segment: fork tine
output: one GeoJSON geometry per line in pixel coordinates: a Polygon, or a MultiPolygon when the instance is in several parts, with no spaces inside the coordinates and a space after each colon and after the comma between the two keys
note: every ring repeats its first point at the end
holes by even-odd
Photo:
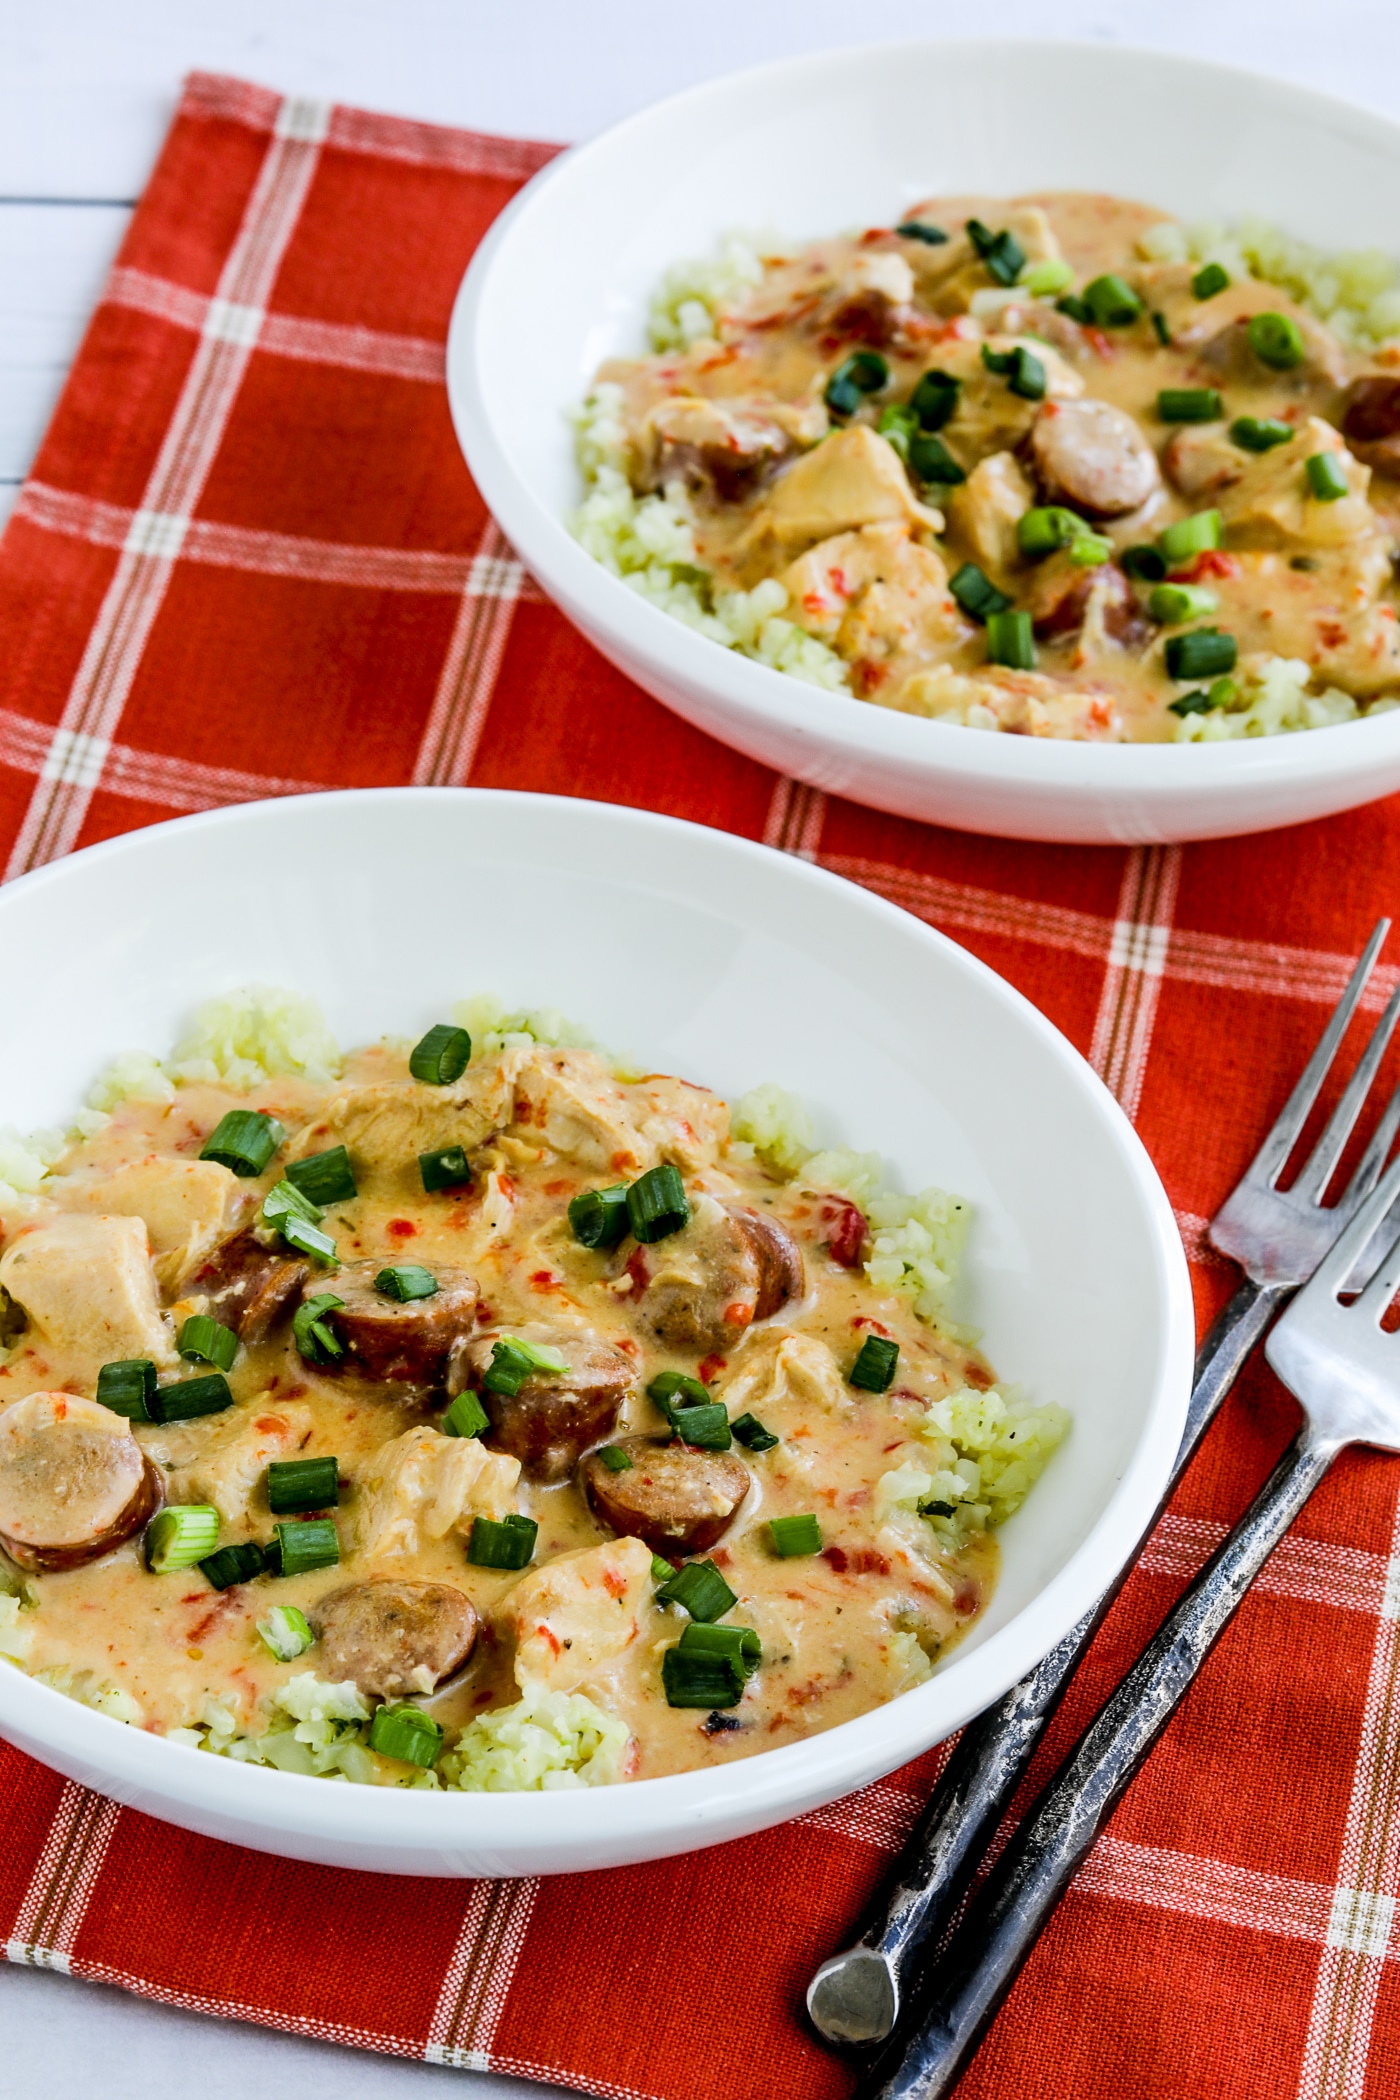
{"type": "Polygon", "coordinates": [[[1352,1017],[1390,927],[1390,919],[1382,918],[1377,924],[1307,1066],[1245,1177],[1271,1187],[1281,1172],[1323,1084],[1342,1037],[1352,1017]]]}
{"type": "Polygon", "coordinates": [[[1400,1285],[1400,1228],[1392,1221],[1391,1229],[1394,1235],[1373,1277],[1359,1297],[1354,1308],[1370,1315],[1378,1325],[1400,1285]]]}
{"type": "Polygon", "coordinates": [[[1354,1266],[1400,1192],[1400,1158],[1396,1158],[1373,1192],[1332,1245],[1301,1294],[1305,1300],[1311,1293],[1326,1293],[1334,1297],[1347,1286],[1354,1266]]]}
{"type": "Polygon", "coordinates": [[[1363,1157],[1339,1200],[1340,1206],[1352,1206],[1368,1195],[1378,1180],[1400,1126],[1400,1084],[1390,1098],[1363,1157]]]}
{"type": "Polygon", "coordinates": [[[1291,1190],[1296,1199],[1320,1202],[1363,1105],[1400,1016],[1400,982],[1396,985],[1350,1081],[1291,1190]]]}

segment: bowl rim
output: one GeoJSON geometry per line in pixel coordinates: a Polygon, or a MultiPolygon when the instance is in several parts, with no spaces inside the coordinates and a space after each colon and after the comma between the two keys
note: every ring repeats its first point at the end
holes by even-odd
{"type": "Polygon", "coordinates": [[[1400,121],[1250,68],[1137,45],[1099,43],[1085,38],[929,38],[869,42],[769,61],[686,88],[635,111],[586,142],[566,149],[536,173],[493,222],[471,259],[454,302],[446,350],[449,405],[459,442],[484,499],[524,563],[571,620],[619,667],[642,666],[653,679],[703,692],[733,719],[804,742],[814,754],[803,778],[848,794],[851,764],[896,766],[978,790],[1078,791],[1142,800],[1196,789],[1204,801],[1228,802],[1308,775],[1322,787],[1400,758],[1400,711],[1293,734],[1208,743],[1098,744],[1048,738],[970,734],[957,724],[910,716],[818,688],[713,642],[641,597],[591,558],[515,469],[495,427],[479,363],[478,342],[499,256],[544,198],[654,125],[749,87],[937,51],[997,67],[1009,53],[1058,63],[1067,56],[1128,74],[1146,65],[1188,76],[1213,76],[1370,141],[1400,162],[1400,121]]]}
{"type": "Polygon", "coordinates": [[[168,1819],[171,1806],[240,1825],[244,1843],[251,1829],[369,1850],[550,1849],[586,1826],[592,1849],[633,1858],[695,1848],[731,1833],[739,1801],[745,1830],[774,1824],[864,1784],[944,1739],[1016,1683],[1090,1610],[1144,1535],[1166,1483],[1185,1415],[1195,1347],[1194,1305],[1186,1257],[1167,1195],[1141,1139],[1111,1093],[1068,1039],[1019,991],[959,944],[887,900],[827,870],[739,835],[635,807],[503,789],[395,787],[344,790],[231,805],[120,834],[22,876],[0,893],[0,927],[13,903],[74,883],[84,884],[115,859],[163,852],[166,843],[261,823],[296,823],[300,808],[333,808],[353,824],[365,806],[445,804],[459,811],[492,806],[521,817],[546,811],[550,824],[615,825],[636,838],[684,832],[703,851],[736,857],[800,889],[844,899],[974,981],[1067,1077],[1103,1122],[1144,1221],[1146,1260],[1163,1336],[1139,1440],[1102,1511],[1062,1567],[1006,1625],[924,1685],[809,1738],[723,1765],[605,1787],[536,1794],[484,1794],[333,1786],[312,1778],[212,1757],[92,1710],[15,1669],[0,1669],[0,1733],[16,1735],[40,1760],[50,1748],[93,1787],[168,1819]],[[921,1717],[939,1688],[945,1709],[933,1725],[921,1717]]]}

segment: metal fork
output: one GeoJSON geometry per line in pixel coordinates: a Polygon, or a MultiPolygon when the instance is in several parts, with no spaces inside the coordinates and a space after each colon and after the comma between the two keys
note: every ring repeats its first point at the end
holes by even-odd
{"type": "MultiPolygon", "coordinates": [[[[1131,1568],[1134,1555],[1103,1599],[1022,1681],[964,1729],[884,1894],[855,1943],[823,1964],[811,1979],[806,2002],[816,2028],[834,2044],[865,2045],[884,2043],[907,2012],[913,1981],[949,1926],[999,1826],[1061,1696],[1131,1568]]],[[[1245,1276],[1200,1347],[1184,1434],[1163,1499],[1163,1507],[1246,1360],[1282,1304],[1310,1274],[1376,1184],[1400,1123],[1400,1089],[1391,1097],[1361,1162],[1335,1206],[1321,1202],[1375,1078],[1400,1012],[1400,985],[1393,994],[1344,1093],[1296,1180],[1285,1192],[1275,1186],[1322,1088],[1389,930],[1389,919],[1378,923],[1308,1064],[1258,1154],[1209,1227],[1213,1244],[1241,1264],[1245,1276]]]]}
{"type": "Polygon", "coordinates": [[[1258,1573],[1342,1450],[1356,1442],[1400,1452],[1400,1336],[1383,1332],[1380,1321],[1400,1288],[1400,1238],[1387,1214],[1400,1191],[1400,1162],[1395,1161],[1265,1342],[1267,1359],[1303,1406],[1304,1425],[1247,1512],[1182,1597],[1011,1841],[972,1907],[935,2001],[902,2062],[887,2080],[864,2083],[858,2091],[870,2100],[938,2100],[956,2083],[1063,1891],[1179,1704],[1258,1573]],[[1381,1250],[1374,1274],[1353,1304],[1342,1306],[1339,1296],[1373,1258],[1381,1250]]]}

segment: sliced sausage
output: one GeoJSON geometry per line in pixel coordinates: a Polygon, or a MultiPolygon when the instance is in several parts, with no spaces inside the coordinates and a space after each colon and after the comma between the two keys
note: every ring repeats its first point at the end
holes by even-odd
{"type": "Polygon", "coordinates": [[[163,1502],[161,1472],[144,1456],[127,1420],[95,1401],[62,1392],[38,1392],[13,1403],[0,1414],[0,1543],[18,1565],[30,1570],[55,1571],[79,1567],[105,1555],[141,1531],[163,1502]]]}
{"type": "Polygon", "coordinates": [[[331,1682],[353,1681],[363,1693],[386,1699],[430,1692],[464,1666],[474,1649],[478,1616],[464,1593],[446,1584],[377,1578],[336,1591],[319,1604],[314,1615],[320,1638],[319,1675],[331,1682]]]}
{"type": "Polygon", "coordinates": [[[265,1248],[252,1232],[243,1232],[223,1242],[193,1276],[188,1288],[208,1297],[210,1314],[250,1345],[259,1342],[280,1317],[290,1310],[311,1274],[310,1264],[265,1248]]]}
{"type": "Polygon", "coordinates": [[[1341,428],[1350,448],[1362,461],[1383,472],[1400,475],[1400,375],[1376,375],[1359,376],[1347,390],[1341,428]]]}
{"type": "Polygon", "coordinates": [[[490,1447],[515,1455],[529,1478],[551,1483],[569,1476],[584,1451],[607,1436],[614,1428],[622,1401],[636,1373],[630,1358],[604,1340],[532,1326],[509,1330],[524,1340],[557,1349],[569,1366],[563,1374],[531,1373],[512,1397],[482,1389],[500,1333],[482,1333],[458,1344],[449,1367],[448,1389],[451,1394],[469,1387],[476,1392],[491,1424],[483,1439],[490,1447]]]}
{"type": "Polygon", "coordinates": [[[626,1263],[641,1291],[635,1302],[643,1319],[666,1348],[703,1355],[732,1346],[755,1320],[769,1317],[806,1288],[801,1252],[783,1226],[764,1213],[722,1205],[709,1196],[694,1199],[689,1221],[681,1231],[652,1246],[635,1250],[626,1263]]]}
{"type": "Polygon", "coordinates": [[[380,1382],[431,1388],[444,1384],[452,1343],[473,1331],[478,1292],[476,1281],[459,1269],[434,1268],[438,1290],[430,1297],[400,1302],[377,1291],[374,1280],[382,1264],[368,1261],[348,1264],[324,1277],[316,1276],[304,1288],[304,1297],[328,1293],[344,1301],[331,1315],[334,1332],[344,1345],[345,1355],[320,1369],[349,1373],[380,1382]]]}
{"type": "Polygon", "coordinates": [[[584,1460],[579,1474],[593,1512],[617,1533],[639,1538],[655,1552],[674,1559],[711,1549],[728,1530],[752,1483],[747,1466],[731,1452],[694,1449],[676,1441],[633,1436],[618,1446],[633,1463],[627,1470],[613,1472],[595,1452],[584,1460]]]}
{"type": "Polygon", "coordinates": [[[1049,641],[1076,634],[1083,628],[1092,604],[1099,606],[1104,634],[1125,647],[1142,646],[1152,630],[1142,617],[1126,574],[1114,563],[1087,568],[1075,565],[1066,554],[1052,556],[1036,568],[1027,598],[1037,638],[1049,641]]]}
{"type": "Polygon", "coordinates": [[[1064,503],[1088,515],[1104,519],[1137,510],[1161,484],[1156,455],[1131,416],[1106,401],[1086,399],[1044,402],[1030,432],[1029,451],[1042,490],[1049,501],[1064,503]]]}

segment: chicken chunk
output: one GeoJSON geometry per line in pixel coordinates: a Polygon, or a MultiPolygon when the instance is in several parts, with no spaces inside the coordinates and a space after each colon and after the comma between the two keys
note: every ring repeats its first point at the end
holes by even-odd
{"type": "Polygon", "coordinates": [[[252,1402],[214,1416],[143,1433],[144,1447],[168,1469],[169,1498],[179,1503],[208,1503],[217,1509],[223,1522],[232,1524],[246,1518],[269,1463],[288,1460],[307,1450],[315,1426],[311,1410],[300,1402],[281,1402],[266,1393],[252,1402]]]}
{"type": "Polygon", "coordinates": [[[533,1140],[587,1167],[634,1175],[657,1163],[657,1146],[641,1133],[629,1094],[591,1050],[569,1048],[539,1049],[525,1053],[515,1079],[512,1127],[524,1132],[533,1140]]]}
{"type": "MultiPolygon", "coordinates": [[[[960,381],[957,405],[942,434],[960,463],[968,469],[986,456],[1019,450],[1044,404],[1014,390],[1006,374],[989,370],[984,360],[982,339],[975,337],[940,345],[933,367],[960,381]]],[[[997,356],[1021,349],[1031,354],[1045,375],[1045,403],[1076,402],[1085,392],[1085,383],[1077,371],[1049,345],[1035,337],[999,333],[991,335],[984,346],[997,356]]]]}
{"type": "Polygon", "coordinates": [[[638,1639],[653,1580],[651,1550],[638,1538],[622,1538],[560,1556],[525,1575],[504,1597],[501,1617],[515,1641],[515,1675],[522,1689],[534,1685],[553,1691],[570,1691],[613,1662],[638,1639]]]}
{"type": "Polygon", "coordinates": [[[1380,531],[1379,521],[1368,500],[1370,469],[1353,457],[1336,428],[1315,415],[1301,423],[1297,440],[1250,458],[1237,482],[1221,492],[1219,507],[1228,528],[1230,545],[1313,548],[1342,546],[1380,531]],[[1306,472],[1306,459],[1323,451],[1332,455],[1347,481],[1348,494],[1336,500],[1320,501],[1311,491],[1306,472]]]}
{"type": "Polygon", "coordinates": [[[973,677],[941,664],[913,675],[883,703],[913,714],[952,721],[973,728],[1064,739],[1107,742],[1124,740],[1125,731],[1114,695],[1107,686],[1065,685],[1045,673],[989,669],[973,677]]]}
{"type": "MultiPolygon", "coordinates": [[[[1225,422],[1180,426],[1167,443],[1162,456],[1162,466],[1168,478],[1182,494],[1196,502],[1212,503],[1242,479],[1251,456],[1231,442],[1225,422]]],[[[1298,458],[1295,444],[1291,456],[1298,458]]]]}
{"type": "Polygon", "coordinates": [[[422,1424],[383,1444],[358,1470],[351,1525],[357,1551],[367,1559],[417,1553],[424,1540],[439,1540],[455,1527],[466,1532],[475,1514],[498,1518],[513,1511],[520,1466],[516,1457],[490,1452],[474,1437],[450,1437],[422,1424]]]}
{"type": "Polygon", "coordinates": [[[92,1216],[74,1213],[58,1217],[16,1237],[0,1259],[0,1285],[25,1312],[33,1329],[68,1358],[91,1368],[92,1377],[107,1361],[146,1358],[161,1368],[173,1368],[179,1361],[170,1329],[161,1314],[145,1225],[138,1216],[92,1216]]]}
{"type": "Polygon", "coordinates": [[[1004,229],[1012,233],[1025,254],[1029,265],[1062,257],[1059,243],[1044,209],[1038,205],[970,197],[958,199],[942,199],[908,209],[907,219],[929,218],[950,234],[948,242],[940,246],[909,243],[909,257],[919,298],[939,314],[952,315],[968,311],[975,293],[995,287],[985,262],[965,231],[968,218],[982,219],[995,233],[1004,229]]]}
{"type": "Polygon", "coordinates": [[[744,539],[750,552],[772,547],[794,554],[818,541],[871,524],[893,522],[930,532],[942,530],[942,514],[917,502],[900,456],[887,440],[865,425],[856,424],[834,434],[789,468],[761,504],[744,539]]]}
{"type": "Polygon", "coordinates": [[[661,1160],[669,1160],[688,1174],[715,1165],[729,1138],[729,1109],[727,1103],[707,1089],[678,1078],[652,1074],[628,1089],[641,1138],[661,1160]]]}
{"type": "Polygon", "coordinates": [[[949,503],[950,524],[970,547],[973,558],[998,583],[1004,583],[1019,558],[1018,522],[1034,502],[1034,490],[1012,452],[1002,451],[986,455],[971,471],[965,484],[953,490],[949,503]]]}
{"type": "Polygon", "coordinates": [[[818,1338],[777,1327],[747,1343],[739,1360],[715,1391],[733,1416],[748,1412],[758,1413],[793,1401],[800,1412],[818,1409],[841,1417],[852,1413],[856,1401],[830,1348],[818,1338]]]}
{"type": "Polygon", "coordinates": [[[939,554],[913,543],[904,524],[872,525],[825,540],[789,567],[781,579],[788,592],[792,617],[806,630],[821,637],[857,666],[861,691],[882,683],[902,656],[920,660],[939,644],[956,640],[962,631],[958,610],[947,588],[947,573],[939,554]]]}
{"type": "Polygon", "coordinates": [[[362,1187],[365,1179],[396,1174],[406,1167],[415,1172],[419,1154],[460,1145],[468,1154],[509,1123],[515,1060],[509,1052],[504,1058],[470,1067],[457,1082],[443,1087],[410,1080],[347,1086],[332,1098],[320,1116],[294,1139],[287,1151],[290,1159],[306,1157],[339,1143],[346,1145],[362,1187]]]}
{"type": "Polygon", "coordinates": [[[160,1506],[163,1494],[161,1475],[144,1455],[127,1420],[95,1401],[61,1392],[36,1392],[0,1411],[0,1544],[17,1564],[29,1570],[56,1571],[84,1566],[136,1535],[160,1506]]]}
{"type": "Polygon", "coordinates": [[[145,1223],[158,1283],[173,1295],[190,1269],[230,1232],[249,1201],[233,1172],[214,1161],[174,1159],[152,1155],[101,1175],[63,1177],[50,1184],[51,1194],[67,1210],[138,1218],[145,1223]]]}

